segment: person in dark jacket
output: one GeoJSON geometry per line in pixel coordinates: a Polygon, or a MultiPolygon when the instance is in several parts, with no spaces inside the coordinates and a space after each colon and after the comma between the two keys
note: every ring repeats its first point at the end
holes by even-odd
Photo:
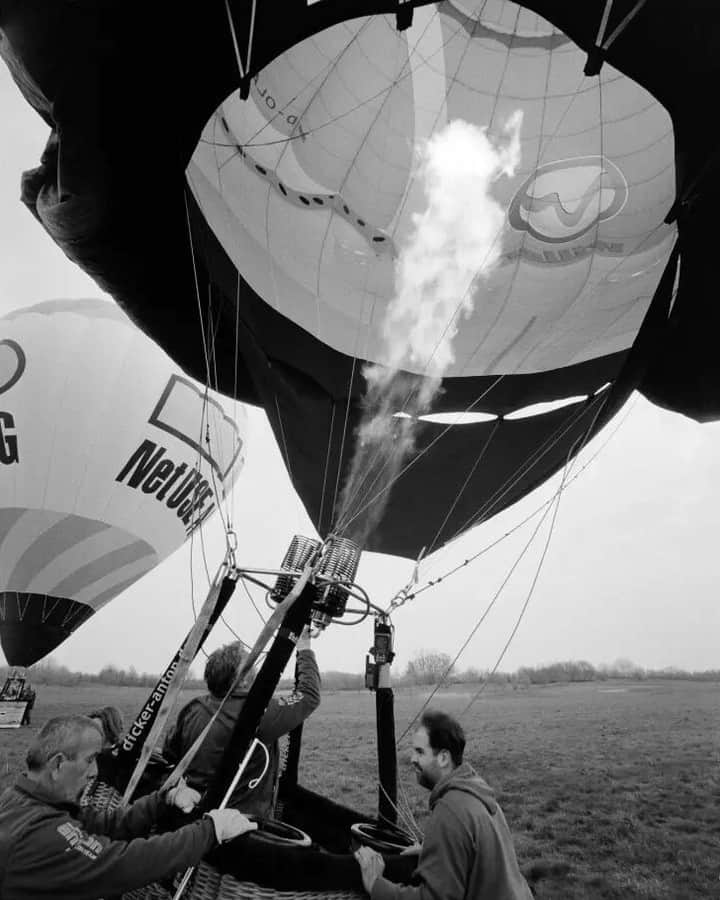
{"type": "Polygon", "coordinates": [[[26,701],[26,705],[21,722],[21,726],[31,726],[31,715],[36,699],[36,693],[29,683],[26,682],[20,696],[20,700],[26,701]]]}
{"type": "MultiPolygon", "coordinates": [[[[256,751],[227,805],[262,818],[272,817],[280,758],[278,739],[302,723],[320,704],[320,677],[315,655],[311,647],[309,629],[305,629],[297,645],[297,671],[295,691],[287,697],[278,696],[271,699],[260,723],[256,736],[266,746],[269,758],[266,773],[262,775],[266,760],[261,750],[256,751]],[[249,783],[260,776],[261,780],[254,789],[250,790],[249,783]]],[[[175,727],[169,734],[164,746],[163,755],[170,764],[176,764],[188,751],[219,707],[234,681],[237,670],[245,658],[245,651],[239,641],[221,647],[208,657],[204,674],[209,693],[191,701],[180,711],[175,727]]],[[[247,681],[224,702],[217,718],[186,772],[188,784],[202,793],[217,769],[247,696],[249,687],[247,681]]]]}
{"type": "Polygon", "coordinates": [[[117,743],[122,735],[124,728],[122,714],[118,708],[114,706],[106,706],[87,713],[88,717],[96,721],[102,732],[104,740],[103,743],[104,749],[114,747],[117,743]]]}
{"type": "Polygon", "coordinates": [[[62,716],[48,720],[27,753],[27,772],[0,796],[0,896],[5,900],[91,900],[118,895],[196,865],[213,846],[258,827],[236,810],[211,810],[207,815],[172,832],[147,837],[153,825],[161,823],[173,806],[190,813],[200,796],[181,782],[169,791],[145,796],[126,809],[100,811],[77,805],[82,792],[97,773],[96,760],[104,741],[95,720],[82,716],[62,716]]]}
{"type": "Polygon", "coordinates": [[[430,791],[429,804],[431,810],[412,885],[395,885],[383,877],[384,862],[381,856],[369,847],[361,847],[355,854],[360,865],[364,886],[372,900],[532,900],[531,891],[519,869],[508,825],[491,789],[463,759],[465,736],[459,723],[443,712],[427,711],[422,718],[420,727],[415,735],[411,760],[418,782],[430,791]]]}

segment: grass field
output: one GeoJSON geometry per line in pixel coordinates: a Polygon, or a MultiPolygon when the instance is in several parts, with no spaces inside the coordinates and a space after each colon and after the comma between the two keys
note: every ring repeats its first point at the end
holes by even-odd
{"type": "MultiPolygon", "coordinates": [[[[487,691],[464,717],[468,739],[468,759],[495,788],[512,829],[521,865],[540,900],[706,900],[720,897],[720,684],[676,681],[612,682],[487,691]]],[[[375,758],[374,697],[368,693],[343,692],[325,695],[320,710],[306,723],[300,781],[311,788],[352,807],[371,812],[375,809],[375,758]]],[[[34,731],[48,718],[61,712],[86,712],[99,705],[117,704],[128,722],[141,705],[146,689],[87,686],[76,689],[40,687],[31,729],[0,731],[0,787],[22,770],[25,751],[34,731]]],[[[427,794],[415,784],[402,750],[400,766],[407,803],[420,824],[426,814],[427,794]]],[[[396,697],[396,722],[399,734],[419,709],[425,695],[420,690],[399,692],[396,697]]],[[[456,688],[438,694],[432,705],[460,714],[471,696],[456,688]]]]}

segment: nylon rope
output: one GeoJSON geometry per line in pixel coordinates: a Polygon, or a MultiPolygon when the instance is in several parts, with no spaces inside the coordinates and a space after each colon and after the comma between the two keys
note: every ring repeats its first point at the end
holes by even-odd
{"type": "Polygon", "coordinates": [[[452,538],[454,538],[467,529],[489,517],[491,511],[520,481],[537,463],[556,447],[569,431],[584,417],[588,410],[598,399],[596,395],[591,401],[586,399],[582,409],[573,411],[558,427],[554,432],[529,454],[526,458],[494,493],[482,503],[480,507],[457,529],[452,538]]]}
{"type": "Polygon", "coordinates": [[[581,443],[576,452],[575,445],[569,451],[559,488],[556,493],[553,515],[543,551],[523,606],[512,630],[492,670],[482,684],[480,688],[473,696],[463,711],[462,716],[466,714],[476,700],[484,690],[490,679],[496,672],[517,632],[528,607],[544,564],[554,530],[563,493],[566,487],[566,479],[576,462],[579,454],[586,444],[604,407],[604,402],[602,403],[585,433],[576,443],[581,443]]]}
{"type": "Polygon", "coordinates": [[[249,29],[246,62],[246,66],[248,77],[250,76],[252,50],[253,44],[255,21],[256,9],[256,4],[257,0],[252,0],[250,25],[249,29]]]}
{"type": "Polygon", "coordinates": [[[566,479],[571,468],[590,436],[607,399],[607,394],[586,430],[571,447],[567,456],[559,487],[527,542],[490,602],[451,663],[447,668],[429,696],[398,739],[397,746],[411,729],[438,691],[496,602],[518,565],[533,543],[543,523],[552,508],[553,512],[544,547],[523,606],[511,632],[492,670],[483,682],[479,691],[475,694],[462,714],[464,716],[497,670],[518,630],[532,597],[549,548],[554,530],[562,494],[566,487],[566,479]]]}
{"type": "MultiPolygon", "coordinates": [[[[234,21],[230,9],[229,0],[225,0],[224,4],[228,20],[229,28],[233,44],[237,64],[240,76],[240,81],[244,80],[246,74],[243,65],[240,53],[234,21]]],[[[254,2],[253,4],[253,14],[254,12],[254,2]]]]}
{"type": "Polygon", "coordinates": [[[427,549],[428,556],[432,553],[439,538],[452,513],[482,460],[500,426],[499,418],[494,424],[475,461],[447,512],[445,517],[436,532],[434,537],[427,549]]]}
{"type": "Polygon", "coordinates": [[[328,439],[325,457],[321,495],[320,510],[318,520],[318,527],[322,528],[323,517],[326,494],[327,479],[329,467],[332,445],[332,439],[334,427],[336,405],[334,397],[332,403],[332,409],[328,435],[328,439]]]}
{"type": "MultiPolygon", "coordinates": [[[[410,468],[416,463],[454,426],[449,424],[418,454],[414,457],[401,469],[393,480],[376,494],[373,498],[348,519],[343,521],[341,530],[346,530],[352,522],[385,492],[390,489],[399,478],[410,468]]],[[[471,411],[505,376],[501,375],[496,378],[491,385],[469,404],[463,412],[463,414],[471,411]]]]}
{"type": "Polygon", "coordinates": [[[645,4],[647,0],[637,0],[635,5],[627,14],[602,45],[602,50],[607,50],[622,33],[625,30],[632,20],[640,11],[645,4]]]}
{"type": "Polygon", "coordinates": [[[603,12],[595,41],[595,46],[601,48],[614,0],[606,0],[603,12]]]}
{"type": "MultiPolygon", "coordinates": [[[[527,516],[502,535],[462,562],[434,579],[430,579],[422,586],[405,596],[400,604],[388,609],[388,613],[399,606],[414,599],[421,594],[455,574],[475,561],[480,557],[509,537],[534,518],[553,502],[556,496],[557,490],[552,496],[537,507],[527,516]]],[[[600,454],[628,418],[635,405],[634,400],[629,406],[628,410],[599,448],[567,482],[567,486],[573,483],[600,454]]]]}

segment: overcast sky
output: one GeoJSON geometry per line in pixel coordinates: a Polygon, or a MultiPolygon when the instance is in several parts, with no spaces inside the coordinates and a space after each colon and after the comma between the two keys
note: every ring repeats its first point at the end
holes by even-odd
{"type": "MultiPolygon", "coordinates": [[[[623,423],[594,460],[563,493],[548,552],[522,622],[499,668],[506,670],[564,659],[585,659],[596,664],[628,658],[645,667],[720,668],[720,621],[718,549],[720,485],[720,424],[702,425],[655,408],[637,394],[608,428],[586,448],[574,473],[604,444],[619,422],[623,423]]],[[[162,670],[192,622],[192,599],[198,600],[207,585],[198,538],[192,556],[188,544],[86,623],[52,657],[71,668],[95,671],[107,663],[149,671],[162,670]]],[[[0,109],[3,115],[0,148],[0,313],[46,299],[102,296],[95,285],[63,256],[19,201],[20,173],[36,165],[46,138],[46,126],[22,100],[4,66],[0,64],[0,109]]],[[[457,653],[532,534],[535,519],[487,554],[406,605],[395,617],[399,669],[420,649],[457,653]]],[[[269,428],[260,412],[252,411],[247,465],[235,487],[233,505],[241,564],[278,567],[293,533],[314,533],[290,485],[269,428]]],[[[493,668],[529,595],[545,544],[549,519],[458,663],[460,667],[493,668]]],[[[518,524],[557,489],[557,477],[517,505],[436,554],[420,568],[420,584],[445,573],[518,524]]],[[[372,635],[369,622],[354,628],[332,627],[316,643],[321,668],[361,672],[372,635]]],[[[406,561],[366,553],[357,578],[377,603],[384,606],[408,579],[413,566],[406,561]]],[[[240,586],[226,617],[245,640],[253,640],[262,622],[240,586]]],[[[222,559],[224,542],[217,516],[204,531],[206,557],[213,572],[222,559]]],[[[220,624],[207,647],[231,640],[230,631],[220,624]]]]}

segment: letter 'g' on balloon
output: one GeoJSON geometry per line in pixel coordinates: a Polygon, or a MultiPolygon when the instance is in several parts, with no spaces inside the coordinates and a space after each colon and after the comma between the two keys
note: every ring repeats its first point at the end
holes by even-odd
{"type": "Polygon", "coordinates": [[[114,303],[97,300],[59,300],[16,310],[0,318],[0,642],[10,665],[30,665],[50,652],[95,612],[177,549],[230,489],[244,462],[246,426],[244,409],[235,423],[202,388],[180,374],[164,352],[143,335],[114,303]]]}

